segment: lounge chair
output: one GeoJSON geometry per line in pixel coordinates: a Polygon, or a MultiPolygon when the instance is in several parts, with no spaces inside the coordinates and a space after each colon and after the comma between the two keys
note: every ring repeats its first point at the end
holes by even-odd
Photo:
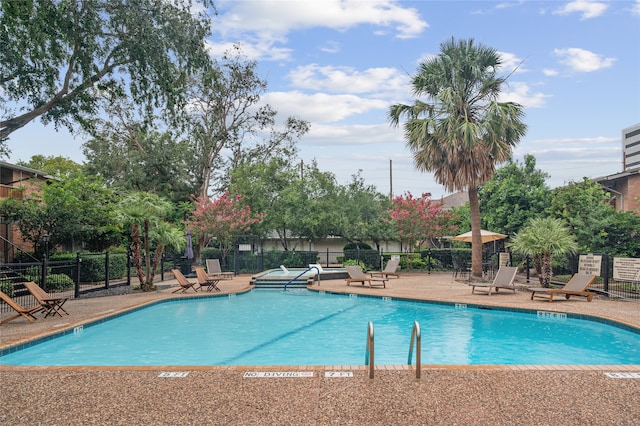
{"type": "Polygon", "coordinates": [[[201,286],[196,287],[198,284],[198,282],[191,282],[182,274],[180,270],[176,269],[172,269],[171,271],[175,277],[178,282],[179,286],[173,293],[180,291],[183,293],[192,288],[196,293],[201,286]]]}
{"type": "Polygon", "coordinates": [[[347,285],[351,285],[352,282],[360,282],[364,286],[366,282],[369,287],[380,286],[386,289],[386,282],[389,278],[376,278],[368,276],[365,274],[360,266],[354,265],[356,266],[348,266],[345,268],[349,276],[346,280],[347,280],[347,285]]]}
{"type": "Polygon", "coordinates": [[[199,284],[201,288],[205,286],[207,287],[207,291],[211,291],[214,290],[218,292],[221,291],[217,284],[220,280],[220,277],[216,276],[208,276],[206,271],[201,267],[196,267],[195,270],[197,279],[199,284]]]}
{"type": "Polygon", "coordinates": [[[35,282],[25,282],[24,285],[40,305],[46,317],[50,315],[53,316],[57,314],[62,317],[62,312],[69,316],[67,311],[62,307],[69,298],[67,297],[52,297],[35,282]]]}
{"type": "Polygon", "coordinates": [[[492,283],[469,283],[470,286],[472,286],[472,294],[475,294],[476,287],[486,289],[487,295],[491,295],[493,289],[495,289],[495,293],[498,293],[500,288],[511,290],[515,293],[516,291],[514,281],[517,271],[517,267],[512,267],[502,266],[498,271],[492,283]]]}
{"type": "Polygon", "coordinates": [[[564,294],[566,299],[569,299],[571,295],[575,295],[587,297],[587,299],[590,303],[595,293],[587,291],[587,289],[595,279],[596,275],[594,274],[590,275],[577,273],[573,275],[571,279],[561,288],[554,289],[552,288],[528,288],[528,290],[532,292],[531,297],[531,301],[535,297],[548,299],[548,301],[552,303],[554,295],[559,294],[564,294]],[[535,294],[537,293],[545,293],[543,294],[535,294]]]}
{"type": "Polygon", "coordinates": [[[34,322],[37,318],[33,314],[40,311],[43,308],[39,305],[28,307],[24,307],[19,304],[14,300],[3,292],[0,290],[0,298],[10,306],[16,313],[16,315],[10,317],[0,322],[0,324],[4,324],[18,318],[22,316],[30,322],[34,322]]]}
{"type": "Polygon", "coordinates": [[[220,279],[233,279],[234,275],[234,272],[222,272],[221,269],[220,263],[218,259],[207,259],[206,262],[207,270],[207,274],[211,277],[217,277],[220,279]]]}
{"type": "Polygon", "coordinates": [[[382,271],[378,271],[370,272],[368,273],[373,277],[378,277],[389,278],[390,276],[394,276],[399,279],[399,274],[397,271],[399,267],[400,259],[392,259],[387,262],[385,267],[382,271]]]}

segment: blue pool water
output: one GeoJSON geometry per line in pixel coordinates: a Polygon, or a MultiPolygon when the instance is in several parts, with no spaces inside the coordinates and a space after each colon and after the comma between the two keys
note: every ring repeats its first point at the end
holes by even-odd
{"type": "Polygon", "coordinates": [[[160,303],[25,348],[0,357],[0,365],[132,365],[362,365],[364,361],[368,321],[374,323],[376,364],[406,364],[413,322],[418,320],[422,334],[422,364],[640,364],[640,334],[606,324],[574,318],[539,318],[536,314],[469,308],[458,309],[447,305],[319,293],[305,290],[279,291],[255,291],[232,297],[198,298],[160,303]]]}

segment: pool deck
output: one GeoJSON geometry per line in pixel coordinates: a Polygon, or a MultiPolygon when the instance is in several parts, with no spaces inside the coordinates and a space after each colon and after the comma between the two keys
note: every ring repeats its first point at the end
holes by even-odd
{"type": "MultiPolygon", "coordinates": [[[[569,365],[521,366],[430,366],[424,358],[421,379],[416,379],[414,366],[376,366],[374,379],[369,379],[366,366],[274,367],[24,367],[0,366],[0,424],[19,425],[46,423],[52,425],[119,424],[172,425],[193,424],[228,425],[397,425],[401,424],[494,425],[584,425],[640,425],[640,378],[622,378],[626,372],[640,375],[640,366],[575,366],[569,365]],[[246,372],[269,372],[276,376],[291,372],[301,377],[244,377],[246,372]],[[159,377],[162,372],[187,372],[186,377],[159,377]],[[618,372],[618,379],[604,374],[618,372]]],[[[540,299],[531,301],[526,290],[515,293],[503,291],[492,295],[473,294],[465,283],[453,280],[451,274],[404,274],[398,279],[389,280],[385,289],[346,285],[344,280],[323,281],[313,289],[337,292],[420,299],[467,304],[562,312],[596,316],[640,328],[640,303],[595,297],[592,303],[583,298],[559,299],[551,303],[540,299]]],[[[165,281],[175,286],[155,292],[70,300],[65,306],[70,316],[41,319],[32,324],[21,318],[0,326],[0,349],[158,300],[186,296],[171,293],[177,283],[165,281]]],[[[247,275],[218,283],[224,294],[246,290],[251,277],[247,275]]],[[[366,318],[363,318],[363,353],[366,334],[366,318]]]]}

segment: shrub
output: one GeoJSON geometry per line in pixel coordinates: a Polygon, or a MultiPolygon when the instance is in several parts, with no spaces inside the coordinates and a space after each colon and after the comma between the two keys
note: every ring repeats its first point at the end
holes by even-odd
{"type": "Polygon", "coordinates": [[[350,260],[358,260],[362,262],[366,265],[368,269],[376,269],[380,268],[380,253],[376,250],[372,250],[362,249],[360,250],[354,250],[344,251],[344,258],[343,265],[350,260]]]}
{"type": "MultiPolygon", "coordinates": [[[[106,274],[105,267],[106,254],[98,254],[94,255],[87,255],[82,257],[82,261],[80,269],[80,282],[96,282],[105,281],[106,274]]],[[[126,276],[126,254],[122,253],[109,253],[109,279],[117,279],[126,276]]]]}
{"type": "Polygon", "coordinates": [[[46,291],[62,291],[74,287],[75,283],[70,277],[64,274],[51,274],[47,275],[46,284],[43,289],[46,291]]]}
{"type": "Polygon", "coordinates": [[[14,292],[14,287],[12,282],[8,282],[4,281],[5,282],[0,282],[0,290],[8,296],[13,298],[14,292]]]}
{"type": "Polygon", "coordinates": [[[364,242],[350,242],[343,247],[343,251],[358,250],[358,249],[363,250],[371,250],[372,248],[370,245],[364,242]]]}
{"type": "Polygon", "coordinates": [[[345,261],[344,260],[343,265],[344,267],[349,266],[360,266],[365,273],[368,270],[366,265],[362,262],[354,259],[350,259],[345,261]]]}

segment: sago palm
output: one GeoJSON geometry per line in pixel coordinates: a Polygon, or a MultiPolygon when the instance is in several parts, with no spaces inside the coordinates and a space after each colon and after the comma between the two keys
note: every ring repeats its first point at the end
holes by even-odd
{"type": "Polygon", "coordinates": [[[152,289],[153,283],[148,280],[153,278],[151,271],[150,238],[151,227],[156,223],[161,220],[170,212],[173,207],[171,203],[158,195],[146,192],[134,192],[127,195],[120,201],[118,215],[121,221],[131,227],[131,246],[134,264],[140,283],[142,291],[147,291],[152,289]],[[143,272],[142,263],[142,249],[144,249],[145,270],[143,272]]]}
{"type": "Polygon", "coordinates": [[[415,166],[420,170],[434,173],[435,179],[449,191],[468,191],[472,232],[472,277],[482,277],[482,242],[480,232],[480,213],[477,187],[491,178],[498,164],[510,158],[512,149],[526,132],[526,125],[521,121],[524,115],[522,106],[515,103],[497,101],[506,78],[498,77],[497,73],[501,64],[500,56],[496,50],[474,43],[473,39],[456,41],[452,39],[441,44],[441,54],[423,61],[412,81],[413,94],[417,97],[425,97],[425,102],[417,98],[412,105],[398,104],[391,106],[388,116],[392,125],[398,126],[402,118],[406,119],[404,126],[406,143],[413,153],[415,166]]]}
{"type": "Polygon", "coordinates": [[[533,258],[535,268],[538,273],[540,282],[543,287],[549,287],[551,279],[553,275],[552,266],[552,256],[575,252],[578,247],[577,243],[570,230],[561,219],[553,218],[536,218],[529,221],[512,239],[509,245],[513,250],[533,258]]]}

